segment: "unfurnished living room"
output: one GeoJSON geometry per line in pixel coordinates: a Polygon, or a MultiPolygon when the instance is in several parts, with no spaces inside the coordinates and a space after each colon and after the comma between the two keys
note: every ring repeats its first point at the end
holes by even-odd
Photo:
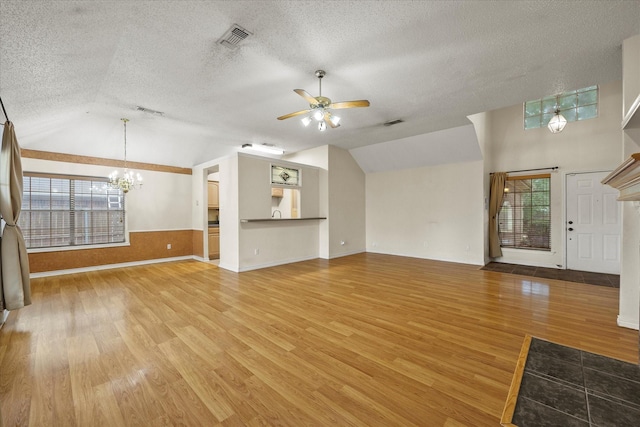
{"type": "Polygon", "coordinates": [[[0,426],[595,426],[640,426],[640,1],[390,1],[0,0],[0,121],[3,127],[0,161],[0,426]]]}

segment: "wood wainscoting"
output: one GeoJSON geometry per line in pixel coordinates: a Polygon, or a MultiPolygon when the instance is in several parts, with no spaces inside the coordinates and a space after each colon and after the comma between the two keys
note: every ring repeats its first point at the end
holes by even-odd
{"type": "Polygon", "coordinates": [[[192,254],[197,257],[204,258],[204,236],[203,238],[204,230],[192,230],[193,234],[192,239],[192,254]]]}
{"type": "Polygon", "coordinates": [[[194,255],[195,245],[194,238],[199,232],[200,246],[200,252],[202,252],[202,230],[192,230],[170,230],[160,231],[130,232],[129,237],[130,245],[124,246],[84,249],[74,249],[68,250],[61,247],[58,251],[29,253],[30,273],[36,273],[83,268],[113,264],[117,264],[194,255]],[[171,249],[167,249],[167,244],[171,244],[171,249]]]}

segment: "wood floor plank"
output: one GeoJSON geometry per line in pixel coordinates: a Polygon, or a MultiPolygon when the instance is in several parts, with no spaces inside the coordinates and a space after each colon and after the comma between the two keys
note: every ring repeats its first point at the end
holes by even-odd
{"type": "Polygon", "coordinates": [[[50,277],[32,280],[32,306],[11,313],[0,333],[0,403],[5,425],[126,426],[368,426],[471,426],[498,425],[524,337],[530,335],[634,363],[638,363],[638,332],[617,327],[618,289],[480,270],[477,266],[374,254],[360,254],[331,260],[314,260],[237,274],[196,261],[184,261],[50,277]]]}

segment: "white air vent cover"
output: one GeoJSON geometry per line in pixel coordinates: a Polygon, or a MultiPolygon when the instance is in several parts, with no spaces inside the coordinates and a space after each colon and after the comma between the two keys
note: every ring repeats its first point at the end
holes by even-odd
{"type": "Polygon", "coordinates": [[[239,44],[248,37],[253,34],[248,31],[235,23],[222,37],[218,42],[223,45],[231,49],[236,49],[239,44]]]}

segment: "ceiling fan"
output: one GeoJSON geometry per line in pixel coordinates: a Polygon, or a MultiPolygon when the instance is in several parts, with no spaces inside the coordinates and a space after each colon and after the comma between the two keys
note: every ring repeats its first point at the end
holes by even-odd
{"type": "Polygon", "coordinates": [[[314,73],[319,80],[319,96],[313,98],[309,93],[302,89],[294,89],[295,92],[309,102],[309,109],[299,111],[281,116],[276,119],[282,120],[301,115],[307,115],[301,120],[306,127],[311,123],[314,118],[318,123],[318,129],[324,131],[328,125],[333,128],[339,127],[340,117],[333,114],[328,110],[335,109],[342,109],[360,107],[368,107],[370,104],[368,100],[343,101],[334,103],[328,98],[322,96],[321,87],[322,78],[327,74],[324,70],[318,70],[314,73]]]}

